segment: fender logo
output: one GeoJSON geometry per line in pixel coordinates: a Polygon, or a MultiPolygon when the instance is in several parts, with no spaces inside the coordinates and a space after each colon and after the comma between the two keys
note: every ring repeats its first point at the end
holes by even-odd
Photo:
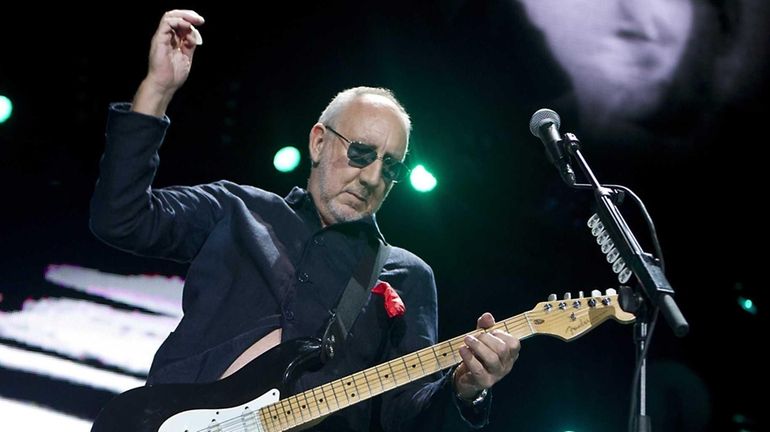
{"type": "Polygon", "coordinates": [[[579,333],[584,327],[589,326],[590,326],[590,322],[589,320],[585,318],[581,318],[578,322],[571,325],[567,326],[566,331],[567,334],[573,335],[579,333]]]}

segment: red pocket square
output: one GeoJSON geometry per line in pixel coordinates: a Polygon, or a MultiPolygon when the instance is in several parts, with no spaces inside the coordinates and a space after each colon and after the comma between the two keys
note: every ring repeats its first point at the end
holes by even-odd
{"type": "Polygon", "coordinates": [[[372,290],[372,292],[383,296],[384,300],[384,306],[389,317],[391,318],[403,315],[405,311],[405,305],[394,288],[388,283],[383,281],[379,281],[372,290]]]}

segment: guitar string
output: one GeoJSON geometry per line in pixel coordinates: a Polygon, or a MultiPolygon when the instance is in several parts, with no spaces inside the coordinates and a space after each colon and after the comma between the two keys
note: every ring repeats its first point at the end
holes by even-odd
{"type": "MultiPolygon", "coordinates": [[[[344,395],[348,403],[340,403],[337,399],[337,405],[326,414],[342,409],[400,386],[398,382],[402,379],[406,379],[405,384],[450,367],[458,363],[456,351],[463,342],[466,335],[475,335],[482,334],[478,329],[468,333],[389,361],[320,386],[318,388],[329,388],[335,397],[344,395]],[[382,382],[382,375],[375,375],[381,383],[382,391],[369,392],[364,398],[360,398],[360,391],[355,391],[359,396],[356,402],[350,403],[350,399],[345,390],[345,380],[359,385],[355,375],[360,375],[362,380],[368,385],[369,380],[366,376],[366,372],[374,372],[386,364],[390,365],[399,361],[404,362],[404,369],[391,370],[395,386],[386,389],[382,382]],[[452,363],[442,364],[441,359],[435,356],[435,351],[432,356],[428,351],[434,351],[437,346],[448,346],[453,348],[452,363]],[[422,370],[415,379],[411,377],[406,362],[407,357],[417,359],[422,370]],[[437,362],[439,369],[425,373],[422,357],[434,358],[437,362]],[[459,345],[456,349],[453,345],[459,345]]],[[[224,432],[250,431],[240,427],[244,424],[243,415],[253,415],[256,429],[250,429],[254,431],[265,430],[284,430],[304,424],[324,416],[318,405],[314,405],[319,414],[313,414],[310,409],[311,403],[301,404],[298,399],[301,395],[307,400],[307,393],[313,388],[255,410],[258,412],[273,409],[274,413],[270,416],[256,416],[254,411],[232,418],[198,431],[203,432],[214,430],[224,432]],[[294,402],[299,410],[301,418],[290,413],[296,410],[290,406],[294,402]],[[310,418],[306,420],[302,410],[307,410],[310,418]]],[[[577,320],[573,313],[579,313],[585,315],[592,311],[612,311],[608,304],[597,307],[551,310],[532,310],[499,322],[485,332],[505,327],[509,333],[519,333],[519,339],[526,338],[543,331],[532,331],[530,319],[541,319],[544,315],[554,325],[568,324],[577,320]],[[557,316],[548,316],[552,314],[557,316]]],[[[611,316],[605,313],[599,318],[607,318],[611,316]]]]}

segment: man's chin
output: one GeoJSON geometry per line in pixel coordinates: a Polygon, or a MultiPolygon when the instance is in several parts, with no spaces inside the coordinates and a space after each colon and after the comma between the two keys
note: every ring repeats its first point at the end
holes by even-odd
{"type": "Polygon", "coordinates": [[[338,203],[340,204],[333,205],[331,209],[332,216],[335,220],[335,223],[348,222],[360,219],[367,215],[366,211],[359,209],[352,205],[344,203],[338,203]]]}

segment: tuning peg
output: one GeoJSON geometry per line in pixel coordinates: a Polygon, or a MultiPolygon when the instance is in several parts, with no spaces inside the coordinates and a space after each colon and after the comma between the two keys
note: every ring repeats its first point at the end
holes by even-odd
{"type": "Polygon", "coordinates": [[[602,295],[601,291],[596,289],[595,289],[591,291],[591,296],[594,297],[598,297],[602,295]]]}
{"type": "Polygon", "coordinates": [[[554,293],[548,295],[548,301],[555,301],[557,299],[557,295],[554,293]]]}
{"type": "Polygon", "coordinates": [[[617,293],[617,291],[613,288],[608,288],[606,291],[606,295],[610,296],[618,294],[617,293]]]}
{"type": "Polygon", "coordinates": [[[564,301],[565,300],[567,300],[571,299],[571,293],[569,292],[565,292],[563,296],[564,301]]]}
{"type": "Polygon", "coordinates": [[[579,291],[578,294],[578,298],[582,299],[583,297],[584,299],[584,293],[583,291],[579,291]]]}

